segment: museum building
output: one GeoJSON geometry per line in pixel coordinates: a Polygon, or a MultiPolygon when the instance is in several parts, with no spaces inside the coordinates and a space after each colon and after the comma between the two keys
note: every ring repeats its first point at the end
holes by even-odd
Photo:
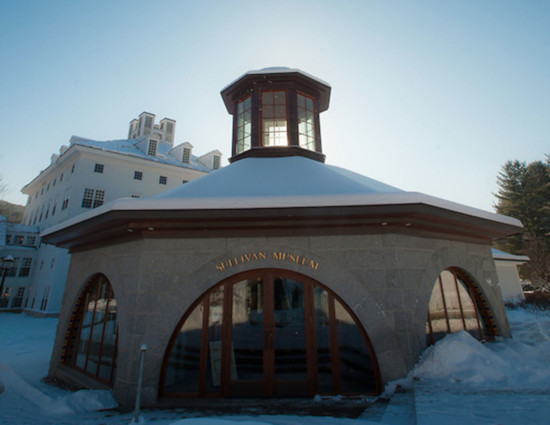
{"type": "Polygon", "coordinates": [[[387,382],[406,376],[423,350],[448,333],[465,330],[481,340],[511,336],[491,250],[491,241],[522,231],[520,221],[418,193],[407,192],[327,163],[322,152],[319,114],[329,108],[330,85],[298,69],[270,68],[246,73],[220,92],[233,121],[231,164],[196,180],[148,199],[119,199],[46,230],[42,241],[69,249],[72,256],[49,373],[51,377],[89,388],[112,388],[120,406],[133,406],[138,378],[140,346],[147,345],[142,404],[151,406],[161,401],[190,398],[354,396],[379,394],[387,382]]]}

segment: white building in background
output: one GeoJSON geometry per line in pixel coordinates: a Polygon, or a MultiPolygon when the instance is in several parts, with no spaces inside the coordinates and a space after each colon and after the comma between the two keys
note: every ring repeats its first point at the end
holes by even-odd
{"type": "Polygon", "coordinates": [[[495,263],[496,270],[504,301],[513,303],[521,301],[525,299],[518,270],[518,266],[526,263],[530,260],[528,256],[510,254],[496,249],[492,249],[493,256],[495,263]]]}
{"type": "MultiPolygon", "coordinates": [[[[192,144],[186,142],[174,146],[176,121],[165,118],[155,125],[155,114],[144,112],[130,122],[128,140],[97,141],[74,136],[70,140],[69,146],[62,146],[58,154],[52,154],[50,165],[21,190],[28,198],[22,224],[37,227],[40,231],[114,200],[125,197],[144,198],[155,195],[207,174],[220,167],[222,153],[217,150],[198,156],[194,154],[192,144]]],[[[47,315],[57,315],[60,309],[70,258],[67,250],[44,244],[39,244],[26,291],[23,307],[30,314],[47,315]]]]}
{"type": "Polygon", "coordinates": [[[4,284],[0,293],[0,311],[19,311],[23,309],[24,298],[29,284],[31,271],[33,266],[36,262],[37,248],[39,241],[39,234],[37,226],[29,226],[8,222],[5,216],[0,215],[0,279],[3,279],[4,284]],[[12,266],[4,270],[5,263],[2,260],[10,255],[14,260],[12,266]]]}

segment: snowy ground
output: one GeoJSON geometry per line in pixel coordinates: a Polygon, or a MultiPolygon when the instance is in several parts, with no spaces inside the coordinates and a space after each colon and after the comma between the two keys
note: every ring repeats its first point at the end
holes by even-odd
{"type": "MultiPolygon", "coordinates": [[[[387,387],[388,394],[393,394],[390,402],[378,402],[357,419],[322,417],[247,415],[198,418],[188,411],[173,411],[151,410],[142,412],[140,422],[145,424],[164,425],[229,425],[240,423],[248,425],[311,425],[362,425],[379,424],[408,425],[499,424],[504,425],[521,424],[540,425],[550,423],[550,311],[516,309],[507,311],[514,338],[482,345],[466,333],[450,335],[426,351],[408,378],[387,387]],[[401,389],[393,393],[398,384],[401,389]]],[[[45,384],[40,379],[46,375],[58,319],[39,319],[21,315],[4,313],[0,316],[0,424],[65,425],[110,425],[131,423],[133,415],[119,413],[116,409],[104,410],[117,406],[110,393],[102,391],[80,391],[73,393],[45,384]]]]}

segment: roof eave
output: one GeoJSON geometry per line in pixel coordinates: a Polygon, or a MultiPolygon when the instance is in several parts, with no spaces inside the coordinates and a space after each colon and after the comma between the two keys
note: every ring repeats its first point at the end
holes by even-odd
{"type": "Polygon", "coordinates": [[[474,217],[424,204],[373,205],[358,205],[317,207],[194,209],[139,209],[108,209],[85,220],[49,229],[42,236],[42,241],[73,250],[100,244],[109,244],[143,237],[213,237],[237,235],[245,237],[259,234],[272,235],[296,235],[396,233],[490,244],[492,240],[499,239],[521,231],[521,226],[474,217]]]}

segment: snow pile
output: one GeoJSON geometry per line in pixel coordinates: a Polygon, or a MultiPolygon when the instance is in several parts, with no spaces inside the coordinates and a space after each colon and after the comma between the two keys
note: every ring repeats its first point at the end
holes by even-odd
{"type": "Polygon", "coordinates": [[[512,330],[513,338],[483,344],[465,331],[449,335],[425,351],[419,363],[410,373],[409,377],[425,380],[437,385],[454,384],[469,387],[473,387],[477,390],[496,390],[500,391],[550,390],[550,312],[530,312],[523,310],[511,310],[509,314],[512,330]],[[538,314],[538,319],[533,321],[533,314],[538,314]]]}
{"type": "Polygon", "coordinates": [[[8,366],[0,362],[0,381],[7,391],[25,399],[44,412],[42,413],[58,415],[100,410],[117,407],[117,403],[113,397],[111,391],[101,390],[83,390],[72,393],[68,393],[55,399],[45,394],[24,380],[8,366]]]}
{"type": "Polygon", "coordinates": [[[118,405],[112,394],[112,392],[107,390],[81,390],[58,398],[47,409],[48,413],[57,414],[67,414],[103,410],[117,407],[118,405]]]}

